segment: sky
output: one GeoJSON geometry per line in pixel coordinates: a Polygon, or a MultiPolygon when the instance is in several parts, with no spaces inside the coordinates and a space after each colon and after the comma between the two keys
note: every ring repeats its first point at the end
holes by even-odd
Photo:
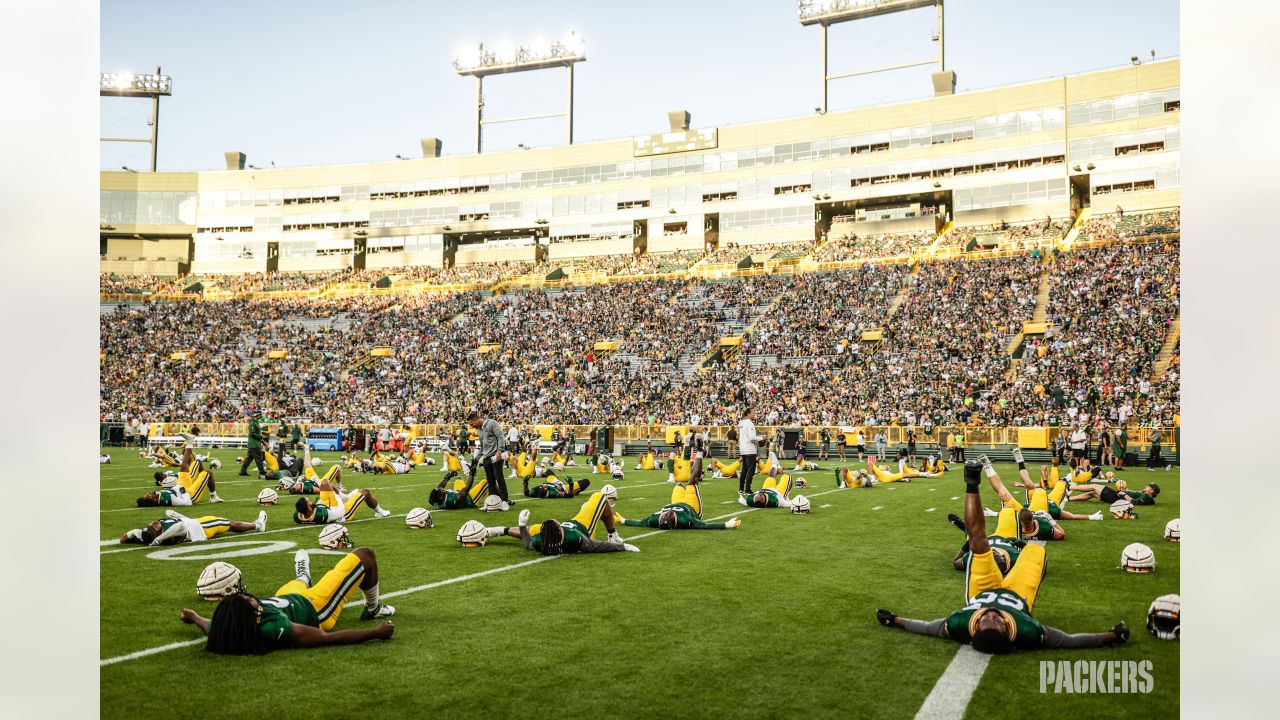
{"type": "MultiPolygon", "coordinates": [[[[475,79],[457,75],[451,61],[462,46],[483,42],[489,47],[563,36],[570,29],[585,39],[587,60],[575,68],[575,143],[666,132],[668,110],[683,109],[692,113],[692,128],[723,126],[813,113],[820,100],[820,28],[798,24],[794,0],[651,0],[635,3],[570,0],[491,0],[469,3],[388,0],[179,3],[148,0],[104,0],[101,7],[101,70],[172,74],[173,94],[160,102],[159,170],[222,169],[224,151],[239,150],[256,166],[292,167],[420,157],[419,137],[440,137],[445,156],[474,152],[475,79]]],[[[949,0],[945,13],[946,67],[957,72],[957,93],[1129,63],[1131,56],[1164,58],[1179,55],[1178,0],[1078,0],[1072,3],[1020,0],[949,0]]],[[[934,58],[936,11],[929,8],[832,26],[829,36],[829,73],[836,74],[934,58]]],[[[486,78],[485,117],[500,118],[563,112],[568,91],[564,68],[486,78]]],[[[830,111],[929,97],[931,65],[830,82],[830,111]]],[[[564,144],[566,131],[563,117],[485,126],[485,151],[564,144]]],[[[151,109],[148,100],[102,98],[101,136],[146,138],[151,109]]],[[[101,168],[147,168],[146,144],[102,143],[101,168]]]]}

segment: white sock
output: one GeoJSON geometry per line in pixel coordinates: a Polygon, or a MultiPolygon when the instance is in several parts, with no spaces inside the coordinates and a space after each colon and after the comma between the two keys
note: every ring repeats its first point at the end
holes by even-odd
{"type": "Polygon", "coordinates": [[[365,599],[365,607],[371,611],[376,610],[379,606],[379,584],[375,583],[372,587],[366,589],[362,588],[365,599]]]}

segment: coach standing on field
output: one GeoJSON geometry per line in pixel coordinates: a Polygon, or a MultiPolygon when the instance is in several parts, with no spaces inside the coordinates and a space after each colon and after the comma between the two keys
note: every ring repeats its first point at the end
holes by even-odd
{"type": "Polygon", "coordinates": [[[247,469],[251,462],[255,462],[259,473],[258,479],[266,479],[266,471],[264,465],[264,459],[260,421],[261,413],[260,409],[253,409],[246,412],[250,418],[249,423],[247,440],[248,450],[239,472],[239,476],[248,476],[247,469]]]}
{"type": "Polygon", "coordinates": [[[468,416],[468,425],[478,430],[479,450],[477,462],[483,465],[489,485],[489,492],[497,496],[505,503],[510,503],[502,469],[505,443],[505,436],[499,423],[483,414],[478,410],[473,410],[468,416]]]}
{"type": "Polygon", "coordinates": [[[751,493],[753,478],[756,473],[758,452],[758,444],[766,439],[758,434],[752,418],[753,410],[748,408],[743,413],[738,426],[738,447],[741,458],[741,464],[738,476],[740,493],[751,493]]]}

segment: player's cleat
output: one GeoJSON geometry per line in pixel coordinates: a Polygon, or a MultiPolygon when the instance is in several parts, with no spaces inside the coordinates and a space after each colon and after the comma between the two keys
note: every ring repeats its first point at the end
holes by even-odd
{"type": "Polygon", "coordinates": [[[1116,639],[1112,642],[1115,644],[1122,644],[1128,641],[1130,635],[1130,631],[1125,623],[1122,621],[1112,627],[1111,632],[1116,633],[1116,639]]]}
{"type": "Polygon", "coordinates": [[[735,529],[741,526],[741,520],[735,517],[725,522],[726,528],[735,529]]]}
{"type": "Polygon", "coordinates": [[[372,610],[366,607],[362,610],[361,617],[362,620],[368,620],[392,616],[395,614],[395,607],[384,604],[379,604],[377,608],[372,610]]]}
{"type": "Polygon", "coordinates": [[[953,513],[947,515],[947,520],[954,526],[963,532],[967,532],[967,528],[963,519],[953,513]]]}
{"type": "Polygon", "coordinates": [[[983,469],[985,471],[992,469],[992,465],[991,461],[988,456],[984,454],[979,457],[980,462],[983,469]]]}
{"type": "Polygon", "coordinates": [[[1025,463],[1024,457],[1022,451],[1020,447],[1014,447],[1012,451],[1012,455],[1013,459],[1016,463],[1025,463]]]}
{"type": "Polygon", "coordinates": [[[1088,516],[1088,520],[1102,520],[1103,516],[1101,511],[1098,511],[1088,516]]]}
{"type": "Polygon", "coordinates": [[[999,512],[984,507],[983,510],[984,517],[999,517],[999,512]]]}
{"type": "Polygon", "coordinates": [[[309,586],[311,581],[309,559],[309,555],[307,549],[301,549],[296,552],[294,557],[295,571],[295,577],[309,586]]]}
{"type": "Polygon", "coordinates": [[[221,503],[226,502],[215,493],[211,493],[209,501],[211,503],[221,503]]]}
{"type": "Polygon", "coordinates": [[[885,627],[893,627],[897,616],[892,612],[886,609],[878,608],[876,611],[876,617],[878,622],[885,627]]]}
{"type": "Polygon", "coordinates": [[[608,534],[608,542],[618,544],[623,543],[621,536],[615,531],[608,534]]]}
{"type": "Polygon", "coordinates": [[[254,524],[257,531],[261,532],[265,531],[267,522],[267,513],[264,511],[260,511],[254,524]]]}
{"type": "Polygon", "coordinates": [[[385,518],[391,516],[392,513],[384,507],[381,506],[374,511],[375,518],[385,518]]]}

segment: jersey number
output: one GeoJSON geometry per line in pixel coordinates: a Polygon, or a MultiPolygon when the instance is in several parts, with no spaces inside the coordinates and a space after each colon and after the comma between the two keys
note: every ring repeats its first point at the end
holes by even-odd
{"type": "Polygon", "coordinates": [[[998,594],[993,591],[986,591],[974,597],[965,609],[975,609],[981,606],[987,605],[993,602],[1013,610],[1021,612],[1025,610],[1025,605],[1023,601],[1016,596],[1004,594],[998,594]]]}

